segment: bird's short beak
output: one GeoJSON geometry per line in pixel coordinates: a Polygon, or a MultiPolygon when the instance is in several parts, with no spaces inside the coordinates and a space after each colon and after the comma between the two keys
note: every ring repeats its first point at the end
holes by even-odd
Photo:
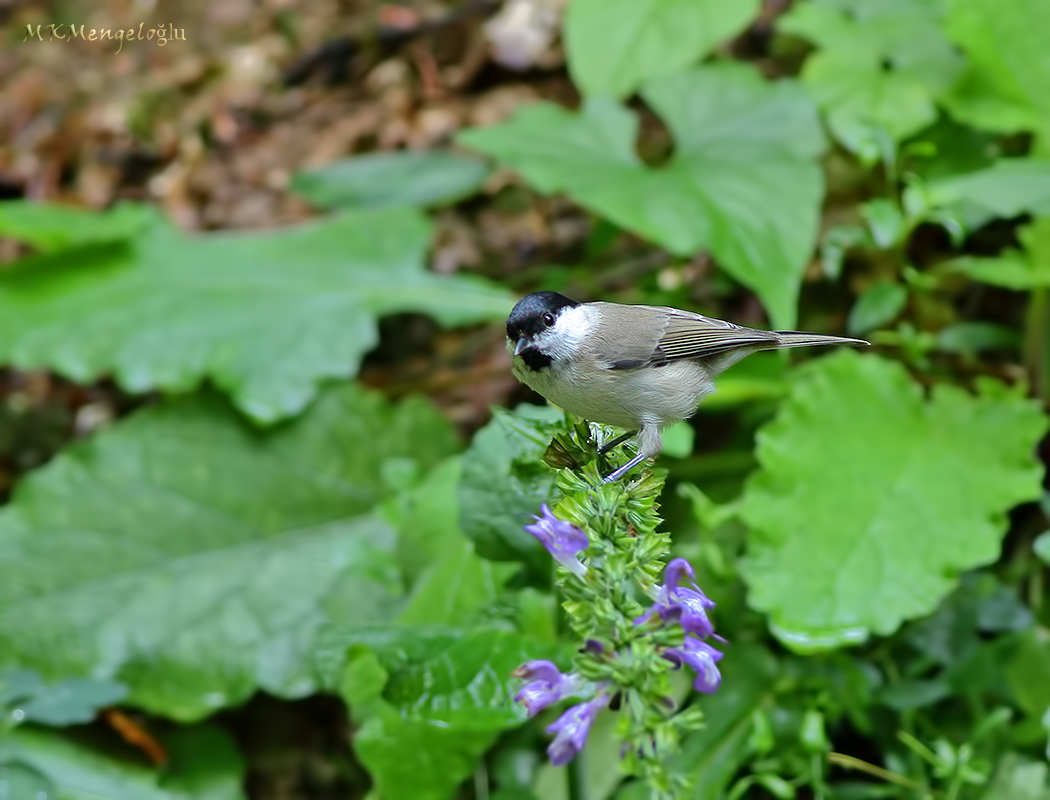
{"type": "Polygon", "coordinates": [[[514,356],[520,355],[522,351],[526,349],[527,343],[524,337],[518,339],[515,345],[514,356]]]}

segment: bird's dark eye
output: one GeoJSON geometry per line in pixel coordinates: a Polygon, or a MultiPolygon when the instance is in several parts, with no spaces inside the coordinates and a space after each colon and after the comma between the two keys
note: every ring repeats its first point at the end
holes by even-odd
{"type": "Polygon", "coordinates": [[[548,312],[544,314],[542,318],[545,325],[549,327],[553,325],[555,321],[553,314],[548,312]]]}

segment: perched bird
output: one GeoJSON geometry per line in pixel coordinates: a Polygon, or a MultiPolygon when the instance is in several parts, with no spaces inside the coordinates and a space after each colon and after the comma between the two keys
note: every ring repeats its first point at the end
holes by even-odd
{"type": "Polygon", "coordinates": [[[715,390],[714,378],[729,366],[758,350],[830,344],[869,345],[865,340],[808,333],[755,330],[674,308],[601,302],[579,303],[553,291],[530,293],[515,305],[507,321],[508,350],[513,354],[513,372],[517,378],[556,405],[587,420],[626,429],[630,432],[603,446],[603,451],[637,435],[637,455],[610,474],[604,482],[617,481],[635,466],[661,452],[661,427],[693,416],[701,399],[715,390]]]}

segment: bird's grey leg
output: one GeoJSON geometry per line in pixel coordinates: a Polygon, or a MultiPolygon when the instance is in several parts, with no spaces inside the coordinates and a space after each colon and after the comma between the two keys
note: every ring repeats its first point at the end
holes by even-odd
{"type": "Polygon", "coordinates": [[[659,427],[654,424],[643,424],[638,434],[638,454],[622,466],[612,472],[604,479],[603,483],[610,483],[620,479],[636,466],[647,459],[652,458],[659,454],[662,444],[659,427]]]}
{"type": "Polygon", "coordinates": [[[598,449],[598,454],[604,454],[620,444],[635,436],[639,431],[630,431],[618,437],[613,440],[602,445],[598,449]]]}

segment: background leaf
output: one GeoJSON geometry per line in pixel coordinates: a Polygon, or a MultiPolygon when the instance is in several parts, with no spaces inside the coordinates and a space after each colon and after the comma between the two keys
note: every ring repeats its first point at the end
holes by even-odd
{"type": "MultiPolygon", "coordinates": [[[[56,800],[207,800],[244,800],[241,784],[244,764],[228,735],[216,728],[200,727],[177,732],[168,743],[172,764],[166,775],[108,751],[86,737],[75,737],[33,728],[20,728],[0,736],[0,773],[15,769],[35,775],[39,791],[56,800]]],[[[11,800],[21,800],[22,795],[10,795],[11,800]]]]}
{"type": "Polygon", "coordinates": [[[122,242],[131,239],[151,223],[155,213],[147,206],[130,203],[119,203],[105,213],[69,206],[44,204],[26,201],[0,202],[0,236],[11,238],[31,245],[41,252],[53,252],[80,245],[122,242]]]}
{"type": "Polygon", "coordinates": [[[0,585],[0,650],[3,659],[53,675],[113,676],[130,686],[135,704],[181,720],[197,719],[216,708],[240,702],[258,687],[283,696],[308,694],[314,687],[304,655],[318,626],[329,620],[382,620],[395,611],[399,588],[390,529],[370,513],[387,494],[376,459],[412,459],[427,469],[455,447],[449,424],[421,400],[393,407],[351,385],[331,390],[303,419],[265,434],[253,430],[215,399],[198,398],[147,410],[64,455],[19,487],[12,505],[0,517],[0,546],[6,568],[19,578],[0,585]]]}
{"type": "Polygon", "coordinates": [[[752,607],[768,613],[780,639],[799,648],[834,647],[894,631],[903,620],[929,613],[950,589],[959,571],[995,560],[1007,513],[1017,503],[1038,497],[1042,470],[1033,457],[1036,444],[1047,428],[1037,406],[986,382],[976,397],[954,387],[937,386],[928,402],[899,365],[845,351],[819,361],[793,389],[777,418],[760,432],[757,454],[762,468],[748,483],[741,507],[742,517],[752,528],[744,571],[752,607]]]}
{"type": "Polygon", "coordinates": [[[428,312],[444,325],[503,318],[512,304],[510,294],[480,281],[430,274],[422,267],[431,227],[414,212],[403,210],[349,215],[271,233],[182,235],[158,219],[124,247],[79,249],[23,261],[0,274],[0,360],[23,368],[46,367],[85,383],[111,371],[123,387],[134,392],[155,388],[182,392],[209,378],[231,394],[240,408],[259,421],[270,422],[302,410],[313,397],[322,378],[355,374],[363,355],[377,343],[376,316],[405,311],[428,312]]]}
{"type": "Polygon", "coordinates": [[[1050,59],[1042,34],[1050,24],[1050,6],[1039,0],[1020,0],[1005,5],[989,0],[948,0],[947,34],[966,52],[971,66],[946,100],[949,109],[955,117],[978,128],[1000,131],[1032,130],[1043,138],[1043,148],[1049,143],[1044,140],[1050,132],[1050,98],[1045,89],[1050,77],[1050,59]]]}
{"type": "Polygon", "coordinates": [[[1037,537],[1033,544],[1033,548],[1036,555],[1046,564],[1050,564],[1050,532],[1045,532],[1037,537]]]}
{"type": "Polygon", "coordinates": [[[977,207],[988,215],[1008,218],[1027,213],[1050,216],[1050,160],[1045,161],[1023,158],[999,159],[990,167],[967,174],[930,183],[927,201],[934,207],[943,207],[962,204],[968,204],[977,207]]]}
{"type": "Polygon", "coordinates": [[[440,625],[464,624],[488,611],[501,601],[503,585],[517,567],[513,565],[497,564],[479,557],[475,552],[475,545],[460,530],[460,510],[457,491],[461,475],[461,459],[455,458],[445,462],[429,474],[422,484],[412,491],[400,493],[391,502],[399,507],[393,523],[399,532],[397,550],[405,574],[412,577],[412,590],[397,618],[401,624],[440,625]]]}
{"type": "Polygon", "coordinates": [[[847,148],[873,160],[881,155],[880,130],[897,142],[923,129],[937,118],[935,101],[951,87],[964,64],[942,32],[940,4],[929,0],[859,0],[798,3],[779,23],[779,29],[808,39],[821,49],[805,62],[801,77],[825,112],[832,132],[847,148]]]}
{"type": "Polygon", "coordinates": [[[161,784],[164,789],[177,797],[185,797],[194,800],[243,800],[245,793],[243,787],[246,765],[230,736],[221,729],[207,724],[178,730],[164,739],[164,744],[171,760],[172,768],[162,779],[161,784]]]}
{"type": "Polygon", "coordinates": [[[636,121],[623,107],[607,102],[590,102],[577,114],[542,102],[524,109],[510,122],[461,134],[460,141],[499,158],[519,172],[542,192],[564,191],[584,206],[682,256],[708,249],[725,269],[760,296],[776,327],[793,327],[801,274],[814,248],[823,184],[815,159],[823,151],[823,139],[813,106],[797,85],[786,80],[768,84],[753,69],[738,64],[719,64],[673,75],[646,84],[642,96],[671,128],[677,145],[669,163],[655,170],[642,164],[634,154],[636,121]]]}
{"type": "Polygon", "coordinates": [[[890,323],[899,315],[906,305],[908,296],[907,288],[903,285],[884,281],[873,284],[859,298],[851,311],[847,324],[847,330],[854,335],[858,335],[890,323]]]}
{"type": "Polygon", "coordinates": [[[493,409],[493,420],[477,433],[463,459],[463,471],[458,491],[461,529],[474,543],[480,555],[496,561],[522,560],[544,573],[550,568],[546,553],[535,538],[523,530],[523,526],[532,522],[532,515],[539,514],[540,505],[549,500],[554,485],[555,473],[539,460],[550,443],[553,427],[564,415],[555,408],[522,405],[512,414],[501,409],[493,409]]]}
{"type": "MultiPolygon", "coordinates": [[[[674,759],[675,767],[692,780],[694,789],[689,796],[697,800],[720,800],[740,767],[754,751],[751,742],[754,715],[764,713],[773,705],[778,664],[769,651],[754,644],[743,644],[731,649],[724,660],[724,681],[718,692],[712,695],[700,697],[696,701],[704,711],[707,722],[703,730],[693,734],[683,742],[682,751],[674,759]]],[[[649,795],[643,782],[634,782],[617,795],[618,800],[642,800],[649,795]]]]}
{"type": "Polygon", "coordinates": [[[1024,247],[1024,251],[1008,250],[998,257],[986,257],[966,256],[949,262],[941,268],[951,271],[960,272],[977,281],[1017,291],[1026,291],[1050,286],[1050,217],[1041,217],[1018,229],[1017,236],[1024,247]]]}
{"type": "Polygon", "coordinates": [[[1050,768],[1045,761],[1038,761],[1024,758],[1015,753],[1006,753],[1003,758],[987,791],[989,797],[1011,798],[1011,800],[1050,800],[1050,768]]]}
{"type": "Polygon", "coordinates": [[[567,8],[564,35],[568,51],[569,69],[575,83],[587,95],[607,95],[619,98],[629,95],[648,80],[685,67],[710,51],[721,42],[739,33],[758,14],[760,0],[737,0],[729,4],[715,0],[574,0],[567,8]]]}
{"type": "Polygon", "coordinates": [[[290,187],[320,208],[368,208],[419,207],[448,204],[469,196],[477,190],[488,176],[489,168],[482,160],[454,153],[433,151],[419,152],[399,152],[360,155],[296,173],[290,187]]]}
{"type": "Polygon", "coordinates": [[[159,773],[127,759],[114,758],[112,754],[65,736],[56,732],[30,728],[20,728],[0,735],[0,765],[28,768],[47,782],[49,792],[58,800],[88,800],[99,796],[108,800],[170,800],[170,796],[158,786],[159,773]]]}
{"type": "Polygon", "coordinates": [[[50,684],[45,683],[36,672],[29,670],[9,669],[0,673],[0,709],[6,706],[10,709],[7,715],[12,718],[17,710],[19,722],[29,722],[58,726],[91,722],[100,708],[121,702],[128,694],[128,688],[117,681],[89,678],[73,678],[50,684]]]}
{"type": "MultiPolygon", "coordinates": [[[[454,795],[457,785],[474,772],[476,761],[502,731],[521,723],[525,712],[511,700],[519,682],[509,674],[524,661],[551,655],[549,647],[507,630],[485,626],[473,629],[398,626],[378,631],[333,627],[324,633],[323,651],[336,654],[367,648],[388,677],[380,695],[369,702],[356,693],[346,697],[356,718],[364,722],[355,737],[356,750],[384,797],[410,797],[425,800],[444,800],[454,795]]],[[[329,655],[325,669],[331,674],[334,662],[329,655]]],[[[352,680],[345,685],[352,689],[360,682],[352,680]]]]}

